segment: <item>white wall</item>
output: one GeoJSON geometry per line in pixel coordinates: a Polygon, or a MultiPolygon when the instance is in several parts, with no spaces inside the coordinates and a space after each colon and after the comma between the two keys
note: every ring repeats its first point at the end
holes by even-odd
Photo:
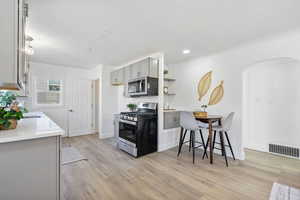
{"type": "Polygon", "coordinates": [[[65,130],[67,130],[67,110],[68,108],[66,100],[66,92],[67,88],[63,88],[64,95],[62,96],[64,97],[63,101],[63,105],[59,107],[36,107],[33,102],[34,91],[33,82],[35,77],[47,79],[62,80],[65,87],[68,87],[68,83],[72,80],[81,79],[95,80],[100,78],[100,73],[99,66],[91,70],[87,70],[83,69],[73,68],[65,66],[61,66],[49,64],[32,62],[30,65],[30,76],[31,80],[30,81],[30,97],[28,100],[26,105],[30,111],[41,111],[46,113],[50,117],[60,126],[65,130]]]}
{"type": "Polygon", "coordinates": [[[269,143],[298,147],[299,149],[300,137],[299,133],[300,127],[299,121],[300,99],[300,81],[299,77],[300,73],[300,61],[286,58],[268,60],[258,63],[244,72],[245,106],[245,147],[253,149],[267,152],[269,143]]]}
{"type": "Polygon", "coordinates": [[[236,113],[231,134],[231,140],[238,158],[243,159],[244,155],[242,149],[243,144],[242,117],[242,90],[243,86],[242,75],[244,70],[255,63],[267,59],[279,57],[289,57],[299,59],[300,57],[300,31],[295,31],[271,38],[258,41],[223,52],[218,54],[196,59],[170,66],[169,67],[173,67],[176,80],[176,98],[173,100],[171,105],[178,109],[189,110],[196,110],[200,108],[201,103],[197,101],[197,85],[199,80],[204,74],[210,70],[213,70],[213,87],[217,85],[219,81],[224,80],[225,95],[220,104],[207,108],[210,114],[220,114],[225,115],[232,111],[236,112],[236,113]]]}
{"type": "Polygon", "coordinates": [[[102,69],[100,81],[100,128],[100,138],[114,137],[113,115],[119,113],[118,96],[118,87],[113,86],[111,85],[110,74],[114,67],[110,66],[104,66],[102,69]]]}

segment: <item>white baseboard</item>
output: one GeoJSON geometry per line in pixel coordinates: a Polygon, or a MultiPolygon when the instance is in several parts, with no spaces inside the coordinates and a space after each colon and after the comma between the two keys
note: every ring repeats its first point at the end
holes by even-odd
{"type": "Polygon", "coordinates": [[[158,152],[160,152],[168,150],[177,146],[179,145],[176,143],[170,143],[168,144],[164,144],[159,146],[158,148],[158,152]]]}
{"type": "Polygon", "coordinates": [[[114,133],[100,133],[99,136],[100,140],[101,139],[111,138],[114,137],[114,133]]]}
{"type": "Polygon", "coordinates": [[[73,132],[72,135],[69,136],[65,135],[68,137],[73,137],[87,135],[94,134],[97,132],[93,130],[86,130],[88,131],[73,132]]]}

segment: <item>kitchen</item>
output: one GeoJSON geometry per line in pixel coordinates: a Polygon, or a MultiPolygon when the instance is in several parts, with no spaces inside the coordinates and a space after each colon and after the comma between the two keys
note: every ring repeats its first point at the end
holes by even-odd
{"type": "MultiPolygon", "coordinates": [[[[157,125],[158,129],[158,142],[157,147],[158,151],[162,151],[178,145],[179,135],[177,134],[179,131],[179,112],[174,109],[171,109],[168,105],[168,100],[175,96],[175,93],[171,92],[173,88],[169,86],[171,94],[166,93],[166,87],[169,82],[175,82],[175,79],[171,78],[171,73],[164,69],[163,60],[163,55],[159,53],[132,61],[121,66],[111,72],[111,84],[114,89],[118,90],[118,101],[119,105],[118,112],[121,113],[128,110],[127,105],[132,103],[137,105],[140,103],[153,103],[157,104],[157,111],[158,121],[157,125]],[[147,92],[142,88],[147,85],[147,92]]],[[[116,117],[120,117],[117,114],[116,117]]]]}
{"type": "Polygon", "coordinates": [[[271,9],[268,0],[252,2],[248,4],[232,2],[234,6],[219,6],[220,2],[126,2],[113,2],[93,1],[86,3],[68,1],[4,0],[1,8],[0,53],[0,142],[2,166],[0,174],[0,199],[14,200],[23,199],[180,199],[255,199],[274,199],[278,192],[285,190],[297,193],[299,186],[299,153],[297,117],[293,110],[298,107],[297,82],[299,59],[299,23],[297,19],[299,5],[298,1],[276,2],[271,9]],[[289,104],[285,104],[284,109],[292,119],[277,121],[281,113],[275,111],[287,101],[284,97],[290,97],[289,104]]]}

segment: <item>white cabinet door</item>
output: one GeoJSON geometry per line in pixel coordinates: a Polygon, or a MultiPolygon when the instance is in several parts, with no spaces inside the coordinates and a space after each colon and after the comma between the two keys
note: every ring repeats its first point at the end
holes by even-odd
{"type": "Polygon", "coordinates": [[[15,67],[17,66],[16,60],[17,52],[17,22],[17,0],[1,0],[0,13],[0,23],[1,25],[0,32],[0,86],[4,85],[16,83],[16,76],[17,72],[15,67]]]}
{"type": "Polygon", "coordinates": [[[139,68],[137,63],[135,63],[130,66],[131,68],[131,75],[130,80],[134,79],[139,78],[139,68]]]}
{"type": "Polygon", "coordinates": [[[19,9],[18,16],[18,49],[17,53],[18,59],[17,70],[18,68],[17,77],[17,82],[19,86],[22,90],[25,90],[25,84],[26,80],[25,80],[27,56],[24,51],[26,44],[26,37],[25,32],[27,24],[28,10],[28,4],[25,4],[25,0],[18,0],[19,2],[18,11],[19,9]]]}
{"type": "Polygon", "coordinates": [[[147,58],[143,60],[133,64],[129,67],[131,67],[131,70],[130,79],[134,79],[144,77],[150,76],[151,77],[158,78],[158,61],[157,61],[152,58],[147,58]]]}
{"type": "Polygon", "coordinates": [[[60,200],[61,183],[60,176],[60,136],[55,137],[52,137],[21,141],[1,144],[0,147],[1,154],[0,155],[1,164],[0,177],[0,200],[60,200]]]}
{"type": "Polygon", "coordinates": [[[138,63],[138,71],[139,71],[138,73],[139,77],[144,77],[149,76],[149,58],[148,58],[144,60],[143,60],[138,63]]]}
{"type": "Polygon", "coordinates": [[[159,60],[154,59],[150,59],[149,64],[149,76],[151,77],[158,78],[159,74],[158,76],[159,72],[158,74],[159,70],[159,60]]]}
{"type": "Polygon", "coordinates": [[[124,91],[123,95],[126,97],[129,97],[128,90],[128,83],[132,76],[131,75],[131,66],[128,66],[124,68],[124,91]]]}
{"type": "Polygon", "coordinates": [[[122,68],[123,69],[116,70],[111,72],[111,84],[114,85],[122,85],[124,82],[124,69],[122,68]]]}
{"type": "Polygon", "coordinates": [[[66,87],[68,114],[68,136],[76,136],[81,135],[93,133],[92,132],[93,127],[92,122],[92,80],[70,80],[67,89],[66,87]]]}
{"type": "Polygon", "coordinates": [[[132,72],[131,66],[128,66],[124,68],[124,82],[126,83],[131,79],[132,75],[131,76],[132,72]]]}
{"type": "Polygon", "coordinates": [[[113,71],[112,73],[111,71],[111,84],[113,85],[117,85],[118,81],[118,73],[117,75],[118,72],[117,71],[113,71]]]}
{"type": "Polygon", "coordinates": [[[143,60],[139,62],[132,64],[131,67],[132,71],[131,72],[131,79],[134,79],[148,76],[149,72],[149,70],[148,59],[144,60],[143,60]]]}

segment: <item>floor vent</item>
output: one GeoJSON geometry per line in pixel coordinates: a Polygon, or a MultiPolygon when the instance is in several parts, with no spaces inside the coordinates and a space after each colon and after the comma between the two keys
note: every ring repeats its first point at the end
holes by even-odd
{"type": "Polygon", "coordinates": [[[278,154],[290,156],[299,158],[299,148],[297,148],[286,146],[275,144],[269,144],[269,152],[273,153],[277,153],[278,154]]]}

